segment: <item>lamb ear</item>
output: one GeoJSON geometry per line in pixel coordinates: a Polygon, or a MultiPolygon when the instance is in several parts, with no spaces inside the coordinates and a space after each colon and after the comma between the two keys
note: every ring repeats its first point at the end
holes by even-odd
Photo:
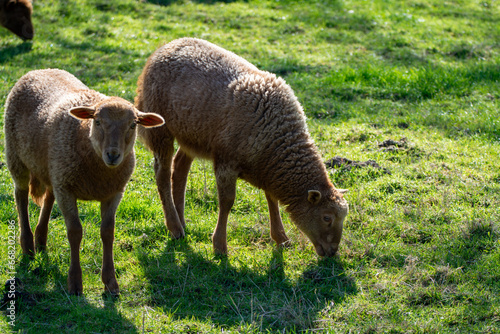
{"type": "Polygon", "coordinates": [[[309,190],[308,193],[308,201],[313,204],[318,204],[321,199],[321,194],[319,191],[315,190],[309,190]]]}
{"type": "Polygon", "coordinates": [[[164,124],[165,122],[163,118],[159,115],[154,113],[146,113],[138,111],[137,112],[137,118],[136,123],[148,128],[151,128],[160,126],[164,124]]]}
{"type": "Polygon", "coordinates": [[[342,194],[346,193],[350,190],[346,189],[337,189],[338,192],[342,194]]]}
{"type": "Polygon", "coordinates": [[[95,114],[95,108],[93,107],[79,106],[80,107],[75,107],[70,109],[69,111],[70,115],[77,119],[83,120],[88,119],[93,119],[95,114]]]}
{"type": "Polygon", "coordinates": [[[14,6],[17,2],[17,0],[8,0],[4,3],[4,7],[6,10],[13,9],[14,6]]]}

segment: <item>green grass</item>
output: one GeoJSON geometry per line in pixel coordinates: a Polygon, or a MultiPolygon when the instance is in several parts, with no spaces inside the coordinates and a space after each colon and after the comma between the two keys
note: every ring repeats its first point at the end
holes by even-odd
{"type": "MultiPolygon", "coordinates": [[[[261,68],[285,77],[304,106],[311,132],[325,160],[338,156],[358,161],[375,160],[391,174],[372,168],[328,170],[336,187],[350,189],[347,198],[350,208],[338,257],[331,259],[318,258],[306,237],[282,214],[292,246],[280,251],[270,239],[267,207],[264,193],[240,181],[228,231],[229,258],[214,257],[210,237],[217,218],[217,192],[210,162],[194,161],[187,188],[187,238],[175,241],[168,237],[153,175],[151,153],[137,143],[137,167],[117,214],[114,258],[122,296],[115,300],[102,295],[99,203],[82,201],[79,206],[84,232],[81,253],[85,296],[78,297],[66,295],[69,250],[64,222],[56,204],[50,224],[48,252],[26,263],[17,244],[17,276],[21,283],[14,328],[8,324],[7,312],[0,316],[0,330],[33,333],[61,332],[106,333],[291,332],[500,333],[500,107],[500,6],[496,1],[434,0],[223,1],[125,0],[105,1],[50,0],[34,2],[35,41],[24,43],[4,29],[0,29],[0,106],[17,79],[32,69],[61,68],[73,73],[93,89],[133,101],[136,81],[148,56],[160,45],[178,37],[201,37],[239,54],[261,68]],[[408,146],[393,151],[378,145],[387,139],[399,140],[404,137],[408,146]]],[[[5,166],[0,167],[0,246],[1,282],[8,280],[8,222],[17,219],[10,176],[5,166]]],[[[0,133],[0,162],[5,162],[3,129],[0,133]]],[[[33,227],[40,209],[31,203],[30,210],[33,227]]]]}

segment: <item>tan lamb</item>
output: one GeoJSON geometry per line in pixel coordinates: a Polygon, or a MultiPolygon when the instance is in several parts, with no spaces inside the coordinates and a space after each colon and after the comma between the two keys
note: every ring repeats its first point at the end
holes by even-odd
{"type": "Polygon", "coordinates": [[[0,0],[0,24],[24,40],[31,40],[34,35],[34,31],[31,18],[33,9],[32,8],[32,4],[30,0],[0,0]]]}
{"type": "Polygon", "coordinates": [[[197,157],[213,161],[219,200],[219,217],[212,239],[215,253],[227,254],[227,228],[228,216],[235,199],[237,177],[265,191],[270,215],[270,231],[272,239],[279,245],[287,243],[288,239],[281,220],[278,203],[284,205],[295,225],[308,236],[320,256],[332,256],[337,252],[341,238],[344,219],[348,212],[348,205],[342,194],[346,191],[334,187],[329,179],[323,162],[308,132],[303,110],[292,90],[283,80],[270,73],[260,70],[239,56],[204,40],[183,37],[161,47],[150,56],[138,81],[136,107],[141,110],[161,114],[165,120],[165,126],[155,129],[139,128],[139,135],[154,153],[156,182],[163,206],[167,227],[175,239],[183,236],[185,227],[184,212],[185,191],[188,173],[193,159],[197,157]],[[181,146],[174,157],[174,139],[181,146]]]}
{"type": "Polygon", "coordinates": [[[134,144],[136,136],[136,123],[146,127],[160,126],[165,122],[159,115],[139,112],[131,103],[117,97],[108,97],[90,89],[70,73],[55,69],[30,71],[16,83],[7,98],[5,116],[6,161],[15,185],[15,199],[19,216],[21,246],[24,254],[34,256],[35,252],[46,249],[48,224],[53,204],[56,199],[65,220],[71,253],[71,260],[68,277],[68,291],[73,294],[82,294],[82,274],[79,257],[79,250],[82,237],[82,226],[78,216],[77,199],[101,201],[101,236],[103,248],[102,280],[107,291],[113,294],[119,294],[113,260],[113,249],[115,213],[135,165],[134,144]],[[30,193],[36,204],[42,205],[34,241],[28,217],[28,197],[30,193]]]}

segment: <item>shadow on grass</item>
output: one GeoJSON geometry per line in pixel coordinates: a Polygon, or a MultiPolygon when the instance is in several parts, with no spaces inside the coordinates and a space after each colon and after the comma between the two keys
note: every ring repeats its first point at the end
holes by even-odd
{"type": "Polygon", "coordinates": [[[30,52],[32,49],[33,42],[23,42],[23,43],[12,46],[1,47],[0,50],[0,64],[2,64],[6,62],[19,55],[30,52]]]}
{"type": "MultiPolygon", "coordinates": [[[[145,0],[150,3],[163,6],[168,6],[176,3],[180,1],[177,0],[145,0]]],[[[192,2],[206,4],[225,3],[230,3],[238,1],[239,0],[195,0],[192,2]]]]}
{"type": "Polygon", "coordinates": [[[142,57],[138,51],[129,50],[125,48],[112,46],[102,43],[96,43],[92,41],[74,42],[65,38],[59,37],[54,37],[53,41],[61,45],[64,51],[54,55],[54,57],[58,57],[64,59],[67,54],[67,50],[77,51],[81,58],[87,58],[87,62],[80,64],[70,57],[67,63],[62,65],[68,68],[75,68],[74,75],[76,76],[86,84],[91,86],[97,82],[104,80],[123,78],[130,74],[135,79],[143,68],[135,65],[134,60],[142,57]]]}
{"type": "Polygon", "coordinates": [[[102,333],[106,332],[137,333],[136,327],[116,309],[116,299],[105,296],[99,306],[89,301],[85,295],[81,296],[69,296],[66,291],[66,273],[62,274],[59,269],[59,264],[52,263],[47,254],[42,254],[30,263],[24,259],[15,267],[15,274],[10,275],[5,285],[5,293],[1,306],[6,322],[10,324],[13,331],[36,333],[74,332],[81,333],[102,333]],[[16,277],[14,285],[9,278],[14,276],[16,277]],[[32,266],[36,269],[29,270],[32,266]],[[15,290],[15,294],[9,293],[15,290]]]}
{"type": "Polygon", "coordinates": [[[150,305],[163,308],[173,314],[174,319],[207,319],[223,329],[238,326],[250,326],[256,330],[276,329],[299,330],[321,327],[316,324],[318,312],[342,302],[346,296],[358,293],[353,279],[345,275],[341,262],[337,259],[324,259],[307,267],[298,281],[293,281],[286,277],[282,249],[275,249],[267,266],[249,268],[250,261],[239,262],[236,267],[228,257],[216,257],[208,260],[201,254],[193,250],[186,240],[168,241],[162,253],[158,257],[142,251],[137,257],[144,269],[144,273],[150,284],[148,293],[150,305]]]}
{"type": "Polygon", "coordinates": [[[457,238],[450,241],[443,250],[443,260],[451,266],[457,268],[463,268],[467,271],[475,267],[475,265],[481,262],[483,257],[491,253],[495,248],[500,238],[500,232],[496,223],[499,219],[493,215],[489,221],[480,219],[468,223],[462,230],[461,238],[457,238]]]}

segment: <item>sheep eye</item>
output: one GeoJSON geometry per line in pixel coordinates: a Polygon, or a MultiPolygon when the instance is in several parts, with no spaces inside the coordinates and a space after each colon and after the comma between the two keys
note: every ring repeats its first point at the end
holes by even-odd
{"type": "Polygon", "coordinates": [[[100,126],[100,124],[101,124],[99,120],[95,119],[94,122],[94,123],[96,126],[100,126]]]}
{"type": "Polygon", "coordinates": [[[323,219],[326,223],[331,223],[332,219],[330,216],[324,216],[323,219]]]}
{"type": "Polygon", "coordinates": [[[132,123],[130,127],[131,129],[135,129],[136,127],[136,123],[132,123]]]}

